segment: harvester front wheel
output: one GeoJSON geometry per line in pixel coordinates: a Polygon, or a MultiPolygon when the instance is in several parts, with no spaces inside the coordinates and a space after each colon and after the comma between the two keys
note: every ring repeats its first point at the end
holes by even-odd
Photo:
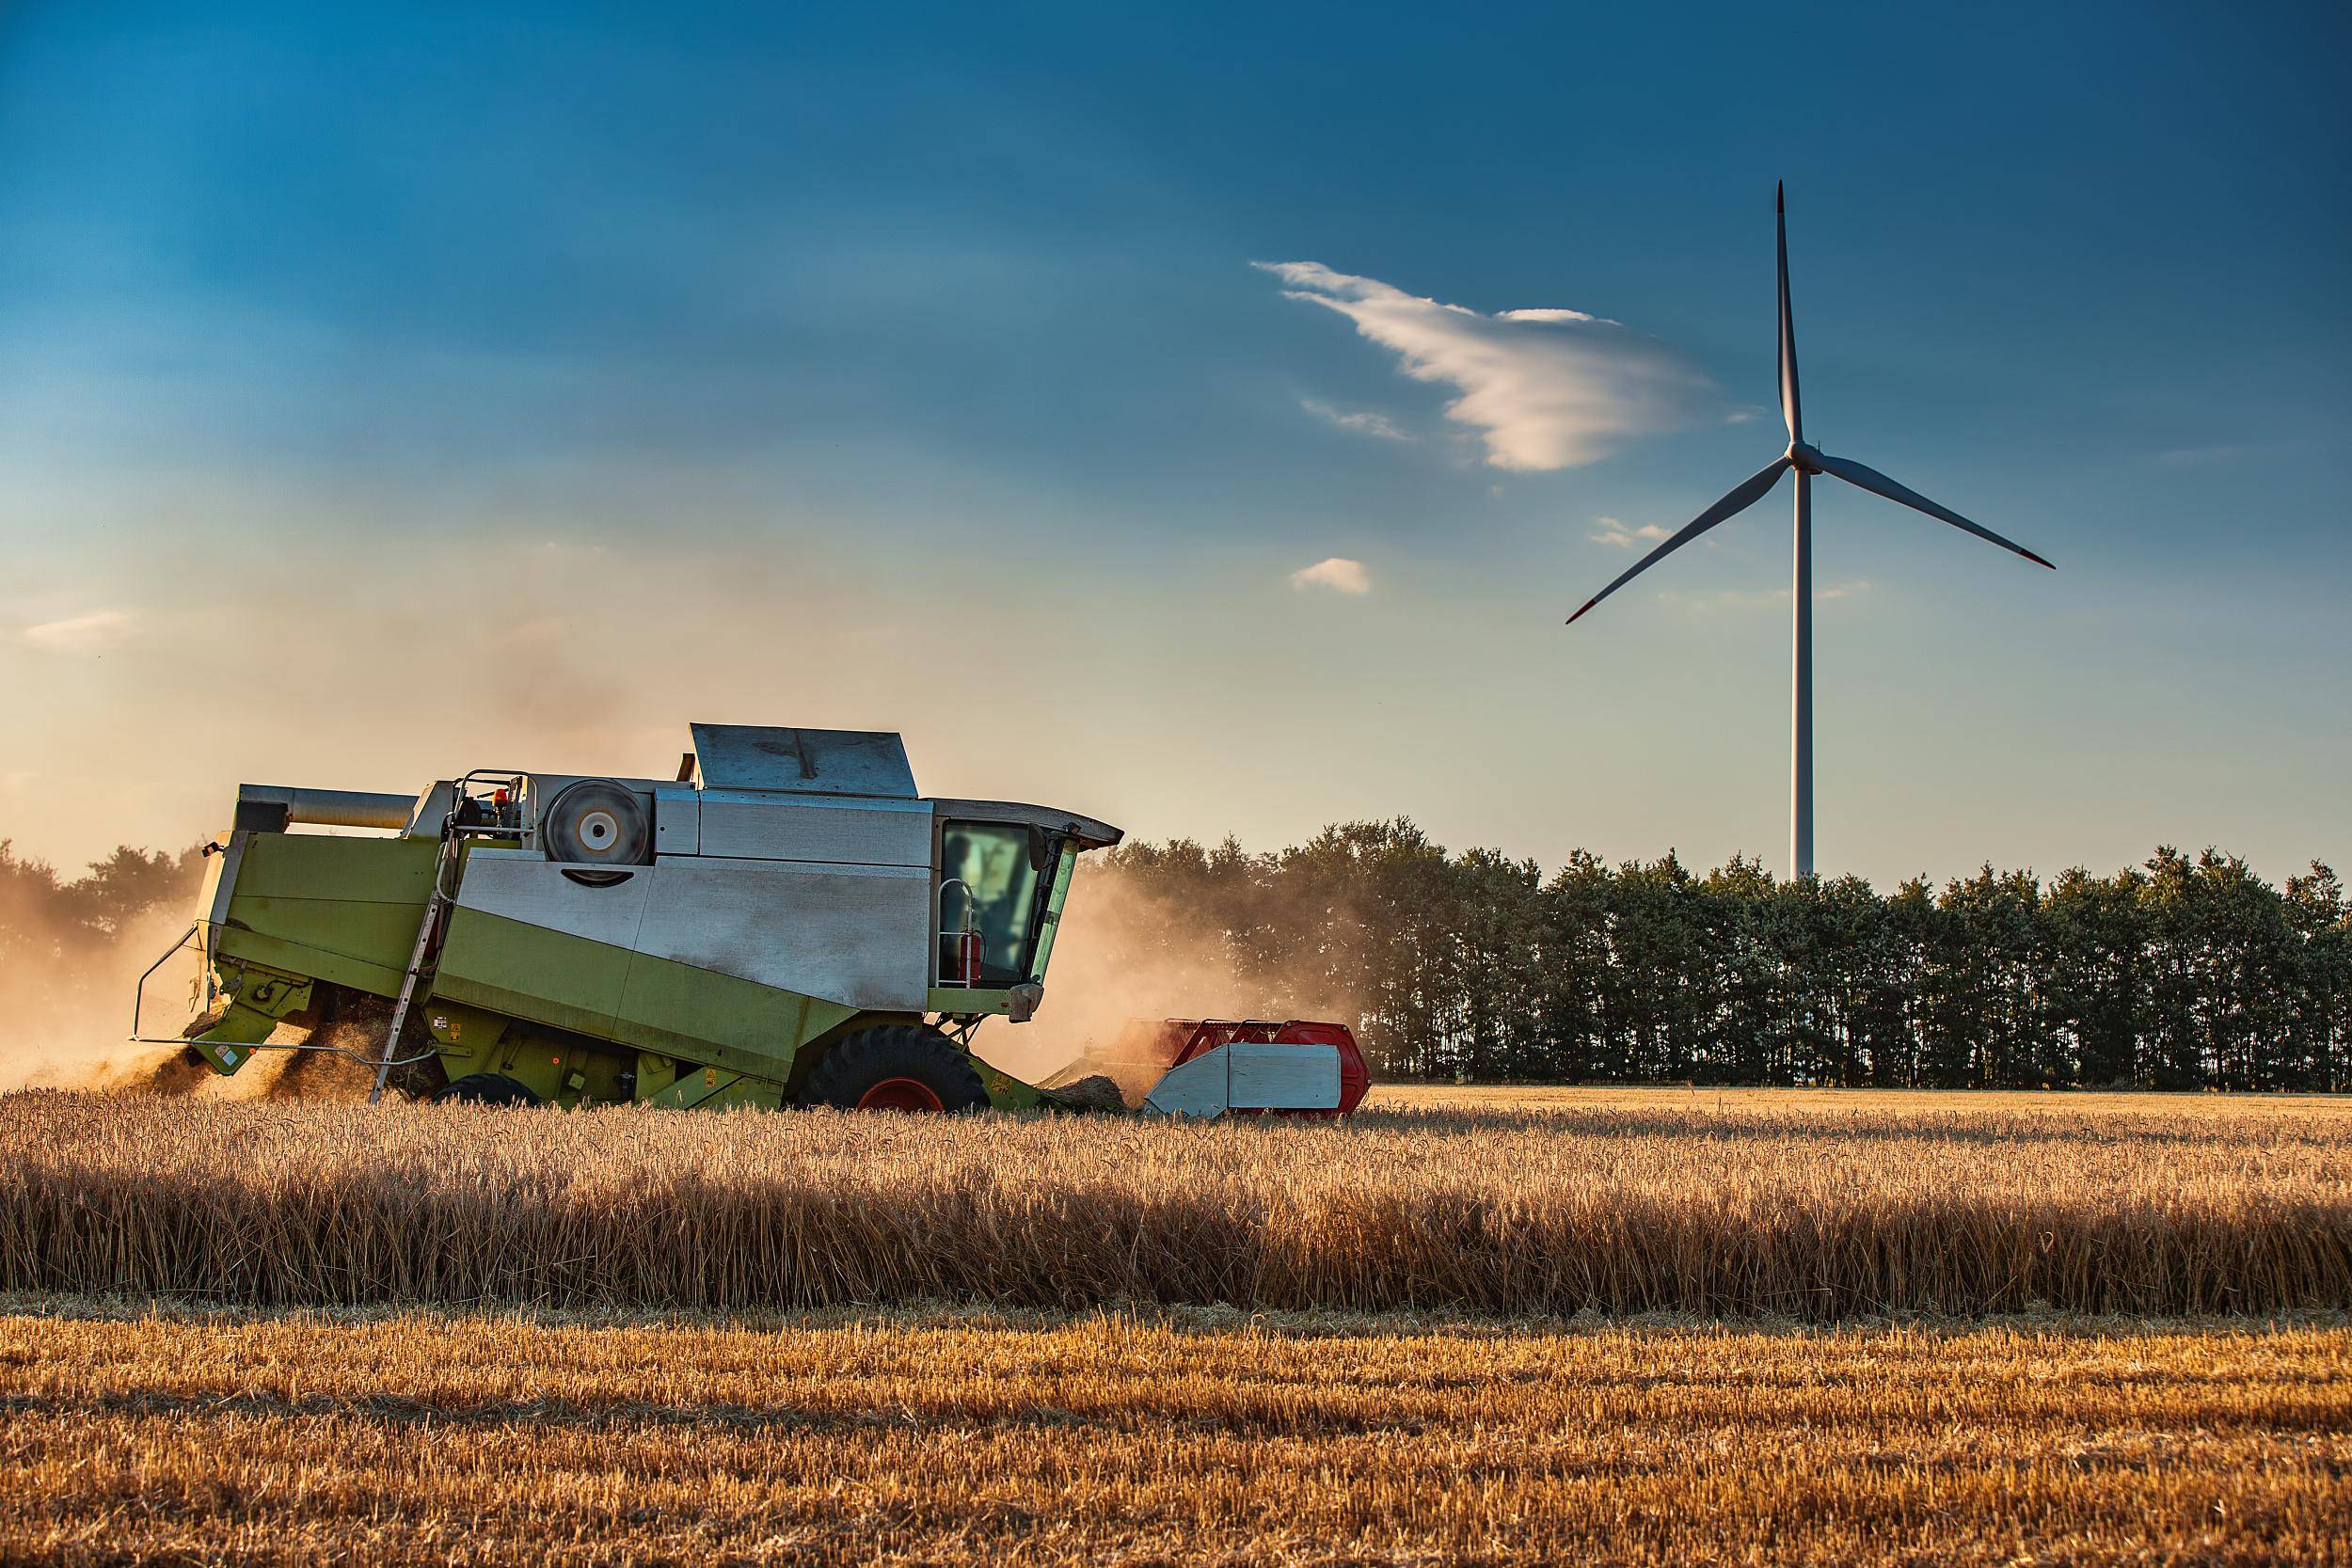
{"type": "Polygon", "coordinates": [[[540,1103],[538,1096],[521,1083],[501,1074],[471,1074],[450,1083],[430,1097],[433,1103],[472,1103],[505,1106],[532,1106],[540,1103]]]}
{"type": "Polygon", "coordinates": [[[884,1025],[854,1033],[834,1043],[811,1069],[798,1095],[801,1104],[906,1112],[952,1112],[986,1107],[989,1094],[970,1057],[947,1037],[932,1030],[911,1025],[884,1025]]]}

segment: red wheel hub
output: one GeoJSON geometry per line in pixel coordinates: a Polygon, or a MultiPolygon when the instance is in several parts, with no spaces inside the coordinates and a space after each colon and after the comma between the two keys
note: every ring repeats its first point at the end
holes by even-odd
{"type": "Polygon", "coordinates": [[[936,1113],[945,1111],[944,1101],[934,1089],[918,1080],[905,1077],[893,1077],[882,1080],[867,1089],[857,1101],[857,1109],[917,1113],[936,1113]]]}

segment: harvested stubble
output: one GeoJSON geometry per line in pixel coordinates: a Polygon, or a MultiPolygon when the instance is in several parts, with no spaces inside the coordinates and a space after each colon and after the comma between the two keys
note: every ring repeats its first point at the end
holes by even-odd
{"type": "Polygon", "coordinates": [[[2063,1330],[2042,1325],[1759,1332],[1711,1327],[1615,1327],[1541,1334],[1258,1325],[1177,1310],[1168,1321],[790,1321],[769,1326],[572,1324],[420,1314],[380,1321],[0,1317],[0,1561],[512,1564],[586,1568],[643,1562],[1027,1564],[1333,1563],[2251,1564],[2343,1562],[2352,1551],[2352,1338],[2340,1327],[2063,1330]]]}
{"type": "Polygon", "coordinates": [[[285,1105],[30,1093],[0,1097],[0,1289],[205,1299],[260,1305],[520,1304],[625,1309],[738,1310],[942,1300],[1067,1307],[1119,1302],[1353,1310],[1432,1309],[1512,1316],[1676,1312],[1825,1320],[1877,1313],[2060,1310],[2142,1316],[2352,1307],[2352,1122],[2338,1106],[2281,1101],[2260,1112],[2192,1100],[2075,1117],[1966,1110],[1575,1109],[1529,1115],[1401,1114],[1333,1124],[1176,1124],[1076,1117],[919,1118],[817,1113],[511,1112],[470,1107],[285,1105]]]}

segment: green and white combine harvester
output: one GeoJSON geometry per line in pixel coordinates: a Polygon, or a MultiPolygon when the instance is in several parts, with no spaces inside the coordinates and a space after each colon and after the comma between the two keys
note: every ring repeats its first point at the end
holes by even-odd
{"type": "MultiPolygon", "coordinates": [[[[176,1037],[141,1034],[135,999],[133,1038],[183,1044],[221,1074],[237,1073],[262,1050],[342,1050],[374,1069],[373,1094],[515,1104],[813,1105],[910,1111],[1040,1107],[1058,1098],[977,1060],[968,1048],[984,1020],[1035,1015],[1078,856],[1119,842],[1120,830],[1066,810],[1002,801],[920,798],[897,734],[697,724],[675,782],[485,768],[435,784],[416,797],[245,784],[230,831],[215,839],[195,924],[155,968],[193,942],[202,959],[188,1025],[176,1037]],[[373,832],[290,832],[296,825],[373,832]]],[[[1184,1114],[1343,1108],[1341,1046],[1275,1042],[1268,1029],[1244,1025],[1232,1043],[1169,1073],[1144,1108],[1184,1114]]]]}

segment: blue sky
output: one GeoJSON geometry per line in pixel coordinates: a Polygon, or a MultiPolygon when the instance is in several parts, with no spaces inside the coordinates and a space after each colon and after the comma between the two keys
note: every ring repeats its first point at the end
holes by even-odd
{"type": "Polygon", "coordinates": [[[17,569],[0,591],[0,833],[63,862],[212,829],[239,777],[397,788],[482,762],[660,772],[689,718],[903,728],[928,788],[1067,802],[1151,835],[1237,833],[1272,846],[1344,816],[1412,814],[1444,841],[1536,856],[1786,854],[1787,491],[1563,629],[1650,528],[1673,528],[1774,453],[1771,187],[1786,177],[1808,432],[2053,558],[2056,577],[1867,496],[1818,494],[1820,863],[1882,881],[1994,863],[2113,868],[2164,842],[2233,847],[2276,877],[2315,855],[2352,863],[2346,413],[2352,412],[2352,117],[2333,78],[2352,30],[2341,8],[2018,8],[1934,20],[1904,9],[1624,10],[988,8],[130,6],[32,0],[0,15],[0,537],[17,569]],[[1313,276],[1393,291],[1406,325],[1367,336],[1313,276]],[[1602,323],[1492,318],[1568,309],[1602,323]]]}

